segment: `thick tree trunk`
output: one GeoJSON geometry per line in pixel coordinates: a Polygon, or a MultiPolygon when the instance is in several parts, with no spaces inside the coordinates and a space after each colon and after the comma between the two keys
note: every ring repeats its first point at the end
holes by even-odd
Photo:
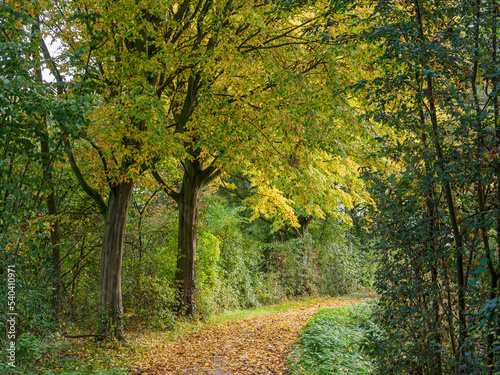
{"type": "Polygon", "coordinates": [[[180,200],[178,205],[179,213],[178,240],[178,256],[177,263],[176,280],[179,296],[177,312],[183,315],[196,315],[196,306],[194,298],[195,288],[195,270],[197,243],[197,231],[198,209],[200,194],[203,183],[200,177],[202,170],[200,163],[196,160],[192,161],[186,160],[180,200]]]}
{"type": "Polygon", "coordinates": [[[215,166],[211,165],[204,169],[200,157],[200,150],[195,150],[189,149],[191,157],[186,159],[184,163],[184,173],[182,187],[180,192],[175,192],[167,186],[157,172],[153,172],[153,175],[165,192],[171,196],[178,204],[179,214],[178,237],[178,252],[176,276],[176,285],[178,292],[178,297],[176,310],[178,314],[192,316],[196,314],[196,306],[194,297],[195,289],[195,271],[197,244],[197,233],[198,209],[201,190],[203,186],[207,185],[220,175],[220,171],[215,166]]]}
{"type": "Polygon", "coordinates": [[[110,193],[106,215],[101,258],[101,269],[99,291],[99,305],[101,317],[101,322],[100,333],[108,334],[113,332],[118,340],[124,341],[123,327],[122,320],[123,314],[122,299],[121,280],[122,258],[126,225],[133,188],[133,181],[129,180],[113,186],[110,193]]]}

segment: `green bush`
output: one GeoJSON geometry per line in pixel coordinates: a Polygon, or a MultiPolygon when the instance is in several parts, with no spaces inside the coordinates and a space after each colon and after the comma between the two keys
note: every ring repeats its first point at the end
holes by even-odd
{"type": "MultiPolygon", "coordinates": [[[[9,367],[2,357],[0,361],[0,374],[4,375],[11,374],[21,374],[25,375],[36,374],[41,374],[56,360],[60,357],[60,353],[66,349],[69,345],[68,341],[64,340],[57,334],[53,334],[43,337],[41,337],[30,332],[26,332],[19,336],[16,343],[16,367],[9,367]]],[[[4,342],[1,342],[2,347],[6,347],[4,342]]]]}
{"type": "Polygon", "coordinates": [[[154,328],[161,329],[172,328],[175,316],[172,312],[172,308],[175,298],[175,290],[171,285],[170,280],[156,276],[151,276],[147,275],[140,278],[138,282],[129,284],[123,295],[124,304],[125,308],[124,315],[128,322],[134,324],[144,323],[154,328]]]}
{"type": "Polygon", "coordinates": [[[278,303],[283,301],[287,298],[285,291],[281,282],[280,281],[280,275],[274,271],[259,275],[260,279],[258,283],[258,300],[260,305],[266,305],[278,303]]]}
{"type": "Polygon", "coordinates": [[[367,261],[360,256],[357,250],[347,244],[331,244],[322,248],[320,257],[321,267],[320,276],[321,280],[320,283],[321,293],[329,295],[344,295],[360,290],[363,286],[367,286],[368,282],[363,278],[362,269],[367,266],[367,261]]]}
{"type": "Polygon", "coordinates": [[[374,329],[374,324],[370,322],[371,306],[367,303],[363,303],[356,306],[347,306],[339,308],[319,310],[313,318],[307,323],[294,346],[289,359],[289,365],[292,375],[365,374],[375,373],[374,362],[370,356],[370,349],[367,350],[368,338],[367,332],[374,329]]]}
{"type": "Polygon", "coordinates": [[[197,255],[197,296],[200,313],[205,316],[227,309],[257,307],[263,299],[275,301],[275,297],[279,294],[274,291],[275,287],[271,287],[272,283],[266,283],[264,274],[257,272],[262,259],[260,248],[261,243],[244,231],[242,227],[246,222],[246,218],[241,215],[242,207],[230,207],[221,196],[214,196],[205,197],[205,203],[200,211],[199,249],[197,255]]]}
{"type": "Polygon", "coordinates": [[[139,232],[137,222],[141,218],[137,209],[131,211],[127,232],[127,245],[124,252],[122,281],[123,287],[123,299],[124,315],[127,320],[124,325],[142,325],[161,330],[170,328],[174,325],[175,315],[172,310],[175,301],[176,291],[174,287],[174,281],[176,265],[177,238],[176,237],[177,214],[163,199],[151,204],[144,209],[144,204],[138,196],[139,204],[144,210],[139,232]]]}
{"type": "Polygon", "coordinates": [[[218,308],[217,302],[220,292],[222,284],[220,277],[220,242],[217,237],[210,233],[204,232],[198,242],[197,261],[196,275],[197,277],[197,288],[196,295],[199,312],[203,316],[209,316],[216,312],[218,308]]]}
{"type": "Polygon", "coordinates": [[[274,257],[278,257],[280,261],[278,268],[281,275],[281,282],[286,291],[289,296],[293,296],[314,295],[318,293],[319,269],[317,262],[318,259],[317,244],[310,235],[304,237],[294,238],[282,243],[277,243],[273,245],[275,252],[274,257]]]}

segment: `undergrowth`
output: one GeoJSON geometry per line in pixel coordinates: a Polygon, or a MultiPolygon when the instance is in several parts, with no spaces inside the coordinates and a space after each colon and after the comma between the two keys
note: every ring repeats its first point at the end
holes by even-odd
{"type": "Polygon", "coordinates": [[[379,328],[370,320],[374,301],[367,301],[354,306],[350,305],[338,308],[328,308],[319,310],[303,329],[291,352],[289,360],[289,367],[292,375],[368,374],[376,373],[375,362],[371,355],[373,346],[382,333],[379,328]]]}
{"type": "MultiPolygon", "coordinates": [[[[4,358],[0,358],[0,375],[75,375],[80,374],[121,375],[133,372],[153,348],[165,342],[175,340],[190,333],[203,330],[226,322],[286,311],[321,303],[326,298],[309,298],[289,300],[283,303],[265,306],[253,309],[242,309],[227,311],[204,320],[194,319],[177,319],[167,330],[151,329],[135,330],[127,333],[127,343],[122,343],[109,339],[99,342],[89,338],[85,338],[69,340],[59,335],[49,336],[42,338],[30,333],[23,334],[18,338],[17,349],[16,368],[11,368],[6,365],[4,358]]],[[[362,298],[366,296],[359,293],[348,296],[341,297],[338,299],[357,298],[362,298]]],[[[3,348],[6,343],[0,342],[3,348]]]]}

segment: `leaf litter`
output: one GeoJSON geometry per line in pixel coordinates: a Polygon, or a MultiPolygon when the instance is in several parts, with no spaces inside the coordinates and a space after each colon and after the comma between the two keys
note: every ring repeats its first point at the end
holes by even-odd
{"type": "Polygon", "coordinates": [[[136,371],[132,374],[139,375],[234,375],[247,374],[256,375],[287,374],[287,356],[290,348],[296,338],[299,331],[318,309],[326,307],[338,307],[350,304],[358,304],[363,298],[344,299],[331,299],[325,300],[320,303],[284,312],[269,314],[237,321],[228,322],[197,332],[192,333],[170,342],[163,342],[149,350],[147,358],[136,366],[141,369],[136,371]]]}

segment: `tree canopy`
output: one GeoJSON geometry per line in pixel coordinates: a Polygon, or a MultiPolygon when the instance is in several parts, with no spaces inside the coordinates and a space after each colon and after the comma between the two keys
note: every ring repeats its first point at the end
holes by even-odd
{"type": "Polygon", "coordinates": [[[125,341],[125,332],[143,324],[168,329],[180,316],[207,317],[228,308],[251,307],[305,295],[342,293],[372,287],[380,298],[374,314],[378,329],[372,350],[381,368],[395,374],[498,373],[500,273],[499,164],[500,141],[498,87],[498,3],[494,0],[452,2],[424,0],[363,2],[202,0],[113,0],[3,2],[0,6],[0,219],[1,275],[14,265],[23,270],[16,302],[20,318],[17,336],[28,337],[75,329],[100,340],[111,337],[125,341]]]}

